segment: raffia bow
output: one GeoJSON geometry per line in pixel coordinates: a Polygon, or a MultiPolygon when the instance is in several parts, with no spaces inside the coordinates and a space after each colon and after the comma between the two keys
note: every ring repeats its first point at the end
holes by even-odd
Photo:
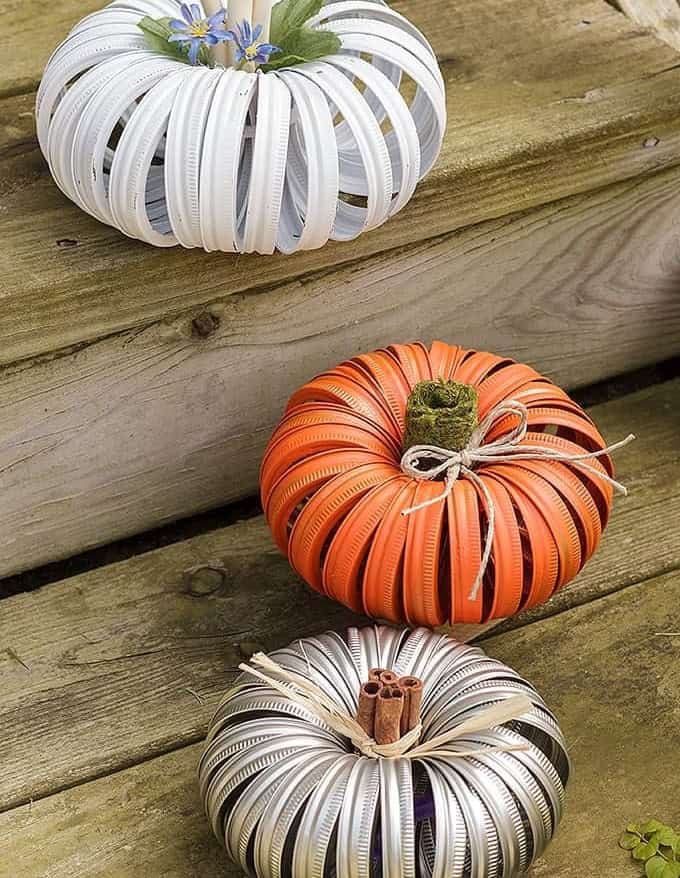
{"type": "Polygon", "coordinates": [[[589,465],[585,461],[609,454],[625,446],[636,438],[633,434],[599,451],[572,454],[553,448],[523,443],[528,433],[528,410],[524,404],[516,400],[506,400],[494,407],[475,429],[466,448],[456,451],[433,445],[417,445],[408,449],[402,457],[401,468],[404,473],[418,480],[435,480],[445,474],[445,486],[440,495],[403,511],[401,515],[410,515],[436,503],[445,501],[459,478],[467,478],[478,486],[486,501],[488,513],[486,540],[480,566],[468,599],[476,601],[491,555],[495,526],[495,504],[487,487],[474,470],[476,465],[527,460],[539,460],[558,461],[576,466],[611,485],[614,490],[626,496],[627,488],[604,472],[589,465]],[[520,422],[508,432],[492,442],[484,444],[484,440],[498,420],[509,415],[516,415],[520,422]]]}
{"type": "Polygon", "coordinates": [[[415,759],[429,757],[468,757],[496,751],[508,752],[529,749],[528,745],[514,744],[481,747],[465,750],[460,748],[452,749],[446,746],[467,735],[489,730],[498,725],[518,719],[533,709],[533,703],[529,697],[523,694],[510,697],[487,707],[450,730],[418,745],[422,731],[421,723],[394,743],[381,745],[368,735],[354,718],[342,708],[316,684],[302,675],[284,668],[264,653],[256,653],[250,660],[252,665],[241,663],[239,669],[266,683],[286,698],[303,707],[340,735],[349,739],[361,754],[375,758],[402,758],[415,759]],[[271,674],[275,674],[282,679],[274,678],[271,674]]]}

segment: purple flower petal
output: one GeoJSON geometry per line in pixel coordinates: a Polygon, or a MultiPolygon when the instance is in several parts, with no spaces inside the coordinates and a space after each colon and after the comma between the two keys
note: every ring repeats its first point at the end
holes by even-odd
{"type": "Polygon", "coordinates": [[[196,3],[191,3],[191,9],[193,16],[193,21],[200,21],[203,17],[201,7],[196,3]]]}
{"type": "Polygon", "coordinates": [[[208,18],[208,22],[211,27],[213,27],[224,23],[225,18],[226,10],[222,8],[208,18]]]}
{"type": "Polygon", "coordinates": [[[212,46],[216,45],[219,41],[215,35],[210,32],[208,32],[203,39],[206,45],[212,46]]]}
{"type": "Polygon", "coordinates": [[[282,51],[279,47],[267,43],[263,43],[258,46],[258,54],[264,54],[269,55],[282,51]]]}
{"type": "Polygon", "coordinates": [[[187,3],[182,3],[180,8],[182,16],[188,24],[192,24],[193,22],[191,11],[187,3]]]}
{"type": "Polygon", "coordinates": [[[189,60],[192,65],[196,65],[202,41],[200,37],[192,38],[189,53],[189,60]]]}
{"type": "Polygon", "coordinates": [[[188,35],[182,34],[174,34],[168,37],[168,42],[188,42],[189,39],[188,35]]]}
{"type": "Polygon", "coordinates": [[[168,25],[171,29],[183,32],[187,31],[187,23],[179,19],[175,19],[168,22],[168,25]]]}
{"type": "Polygon", "coordinates": [[[242,61],[245,57],[245,53],[243,49],[239,46],[236,50],[235,55],[235,60],[238,62],[242,61]]]}
{"type": "Polygon", "coordinates": [[[259,23],[255,28],[252,35],[252,39],[253,43],[257,41],[263,30],[263,26],[259,23]]]}
{"type": "Polygon", "coordinates": [[[242,23],[243,45],[246,47],[252,44],[253,40],[252,35],[252,30],[249,20],[244,19],[242,23]]]}
{"type": "Polygon", "coordinates": [[[234,39],[233,33],[230,31],[226,31],[222,29],[215,28],[211,28],[209,32],[208,32],[217,42],[230,41],[234,39]]]}

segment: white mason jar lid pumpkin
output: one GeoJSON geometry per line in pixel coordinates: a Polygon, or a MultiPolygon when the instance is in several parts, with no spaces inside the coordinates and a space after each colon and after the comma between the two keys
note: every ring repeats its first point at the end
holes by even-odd
{"type": "Polygon", "coordinates": [[[276,249],[286,253],[323,246],[327,240],[350,240],[383,223],[408,203],[419,180],[431,169],[440,151],[446,123],[444,84],[434,53],[419,30],[381,0],[330,0],[307,26],[338,35],[340,52],[315,61],[263,72],[248,72],[230,67],[191,66],[175,58],[151,51],[139,26],[141,18],[178,18],[181,4],[175,0],[117,0],[81,20],[49,59],[37,96],[38,140],[56,183],[68,197],[91,215],[133,237],[157,246],[203,247],[207,251],[272,253],[276,249]]]}

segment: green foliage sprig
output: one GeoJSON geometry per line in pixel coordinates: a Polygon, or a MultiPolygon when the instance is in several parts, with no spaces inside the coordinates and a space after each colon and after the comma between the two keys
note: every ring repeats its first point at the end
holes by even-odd
{"type": "Polygon", "coordinates": [[[680,835],[671,827],[656,820],[651,820],[641,826],[634,824],[629,824],[619,840],[620,847],[629,851],[634,859],[644,866],[644,873],[647,878],[680,878],[680,835]]]}
{"type": "Polygon", "coordinates": [[[323,0],[282,0],[273,7],[270,31],[270,41],[282,50],[262,67],[266,71],[277,69],[319,59],[327,55],[337,53],[341,47],[341,41],[336,34],[326,31],[320,31],[307,27],[306,22],[320,11],[323,6],[323,0]]]}

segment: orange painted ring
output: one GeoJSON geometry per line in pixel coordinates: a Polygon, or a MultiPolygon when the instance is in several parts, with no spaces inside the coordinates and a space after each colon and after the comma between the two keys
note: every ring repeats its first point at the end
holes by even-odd
{"type": "Polygon", "coordinates": [[[520,535],[523,536],[524,572],[523,597],[520,610],[529,609],[548,600],[556,589],[559,575],[559,556],[556,544],[550,529],[539,511],[523,492],[503,477],[503,473],[497,473],[492,465],[484,470],[485,476],[498,479],[508,491],[514,506],[521,519],[519,523],[520,535]],[[522,522],[525,526],[523,535],[522,522]]]}
{"type": "Polygon", "coordinates": [[[408,517],[401,515],[402,511],[412,506],[416,487],[416,482],[410,478],[400,492],[396,495],[375,532],[365,568],[363,586],[363,596],[364,610],[369,616],[396,622],[403,621],[403,580],[402,576],[403,560],[408,524],[408,517]]]}
{"type": "Polygon", "coordinates": [[[316,424],[313,428],[301,429],[285,435],[272,446],[267,460],[261,474],[261,492],[263,497],[268,497],[275,483],[281,475],[297,463],[313,455],[342,448],[352,448],[369,452],[384,458],[385,462],[394,462],[389,450],[385,448],[384,443],[368,432],[351,426],[340,426],[328,424],[316,424]]]}
{"type": "Polygon", "coordinates": [[[374,534],[389,507],[398,493],[403,490],[406,484],[410,481],[407,476],[400,475],[389,479],[374,488],[355,505],[339,526],[330,543],[323,568],[323,589],[326,594],[358,613],[363,613],[363,583],[361,575],[374,534]]]}
{"type": "Polygon", "coordinates": [[[374,422],[382,429],[397,439],[402,438],[398,435],[394,420],[368,388],[354,380],[342,375],[325,374],[320,376],[303,386],[292,396],[288,406],[288,411],[301,403],[326,401],[343,405],[353,411],[357,411],[374,422]]]}
{"type": "Polygon", "coordinates": [[[539,406],[552,405],[565,405],[569,406],[574,405],[573,401],[565,391],[550,382],[547,380],[540,380],[532,381],[515,393],[513,398],[522,403],[529,409],[539,406]]]}
{"type": "Polygon", "coordinates": [[[405,374],[411,389],[421,382],[433,379],[428,351],[420,342],[408,344],[398,344],[390,345],[387,350],[396,358],[405,374]]]}
{"type": "MultiPolygon", "coordinates": [[[[602,532],[606,528],[613,500],[613,488],[608,482],[593,475],[586,470],[575,465],[567,465],[578,477],[588,485],[592,497],[598,509],[602,532]]],[[[532,444],[536,444],[551,448],[555,448],[570,454],[578,454],[583,452],[581,446],[566,439],[550,434],[529,434],[532,444]]],[[[601,461],[605,460],[612,464],[608,454],[599,458],[593,458],[584,462],[605,475],[610,474],[601,461]]]]}
{"type": "Polygon", "coordinates": [[[360,385],[363,389],[380,408],[391,421],[395,434],[402,435],[398,419],[392,411],[381,387],[375,376],[355,359],[339,365],[324,373],[324,375],[339,378],[345,378],[360,385]]]}
{"type": "Polygon", "coordinates": [[[355,426],[368,431],[383,441],[398,460],[401,456],[401,441],[397,442],[393,433],[389,433],[359,412],[354,411],[345,406],[331,403],[321,403],[310,402],[300,404],[286,413],[272,435],[264,456],[265,461],[270,451],[270,447],[274,444],[284,435],[302,427],[311,427],[317,424],[331,423],[343,426],[355,426]]]}
{"type": "MultiPolygon", "coordinates": [[[[449,615],[449,608],[442,605],[440,594],[440,554],[442,550],[442,539],[445,505],[443,501],[431,505],[409,515],[403,567],[403,594],[405,618],[409,624],[435,626],[444,624],[449,615]]],[[[441,496],[445,486],[440,482],[418,481],[412,506],[441,496]]]]}
{"type": "Polygon", "coordinates": [[[283,474],[276,482],[265,501],[264,506],[265,517],[272,531],[275,542],[283,553],[287,555],[288,535],[291,518],[297,507],[309,498],[326,482],[338,474],[367,463],[385,463],[382,459],[371,453],[354,449],[340,449],[314,455],[297,464],[283,474]]]}
{"type": "MultiPolygon", "coordinates": [[[[578,434],[584,441],[579,443],[582,451],[597,451],[605,447],[604,441],[594,426],[578,412],[555,406],[538,406],[527,410],[527,423],[530,430],[537,433],[543,432],[540,427],[555,427],[572,431],[578,434]]],[[[508,432],[519,420],[515,414],[509,414],[496,422],[487,436],[487,442],[491,442],[508,432]]]]}
{"type": "Polygon", "coordinates": [[[554,461],[540,461],[530,460],[516,463],[521,468],[530,470],[541,476],[559,492],[569,509],[582,537],[581,549],[582,553],[581,566],[590,558],[599,544],[601,536],[601,526],[599,513],[590,493],[581,480],[565,464],[554,461]]]}
{"type": "Polygon", "coordinates": [[[326,482],[308,501],[297,518],[289,535],[288,556],[292,566],[316,591],[323,592],[322,553],[332,533],[361,498],[377,485],[398,474],[397,467],[371,463],[351,469],[326,482]]]}
{"type": "Polygon", "coordinates": [[[504,364],[510,365],[514,362],[510,359],[501,357],[487,352],[475,352],[463,360],[457,368],[453,377],[456,381],[469,384],[477,388],[491,372],[499,368],[504,364]]]}
{"type": "Polygon", "coordinates": [[[451,613],[451,623],[481,623],[483,610],[483,588],[473,601],[469,597],[481,563],[482,552],[478,501],[475,489],[469,481],[460,480],[455,483],[452,492],[447,499],[450,565],[451,613]]]}
{"type": "Polygon", "coordinates": [[[494,372],[482,381],[477,390],[478,396],[479,416],[480,420],[484,418],[490,410],[504,400],[514,398],[514,394],[531,382],[541,377],[535,369],[523,364],[513,363],[494,372]]]}
{"type": "MultiPolygon", "coordinates": [[[[496,481],[486,478],[481,469],[477,475],[482,479],[494,502],[495,514],[495,524],[490,562],[487,571],[491,570],[493,575],[493,598],[490,609],[484,611],[484,619],[506,618],[516,613],[522,601],[524,577],[524,562],[519,528],[509,492],[505,486],[496,481]]],[[[488,522],[489,513],[485,495],[477,484],[473,483],[479,498],[480,506],[484,511],[488,522]]]]}
{"type": "Polygon", "coordinates": [[[514,464],[493,464],[493,475],[500,474],[507,481],[523,492],[526,498],[539,510],[551,532],[557,548],[559,560],[559,572],[556,589],[560,588],[575,577],[581,568],[581,545],[578,531],[568,508],[557,491],[539,475],[514,464]]]}
{"type": "Polygon", "coordinates": [[[405,412],[410,389],[407,379],[399,365],[391,355],[384,351],[377,351],[373,353],[361,355],[355,358],[356,362],[361,364],[377,384],[398,425],[399,429],[403,435],[405,428],[405,412]]]}
{"type": "Polygon", "coordinates": [[[451,346],[439,341],[433,341],[429,351],[429,355],[431,372],[435,380],[440,378],[444,380],[449,380],[466,353],[464,349],[459,346],[451,346]]]}

